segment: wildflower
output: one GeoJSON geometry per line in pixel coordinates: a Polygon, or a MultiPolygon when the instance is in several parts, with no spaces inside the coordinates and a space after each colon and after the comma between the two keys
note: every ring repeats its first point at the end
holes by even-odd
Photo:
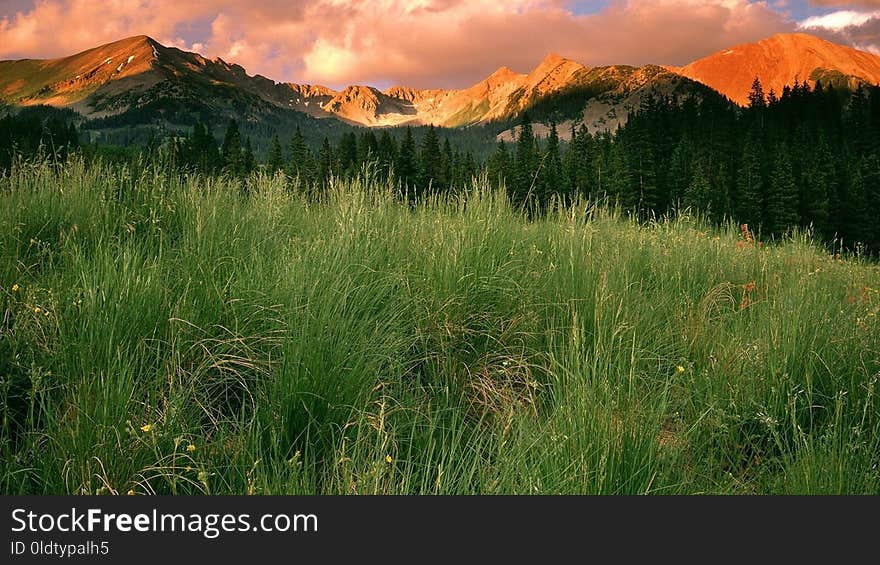
{"type": "Polygon", "coordinates": [[[186,448],[186,451],[191,453],[196,451],[197,447],[193,444],[188,444],[186,448]]]}
{"type": "Polygon", "coordinates": [[[20,286],[16,283],[14,284],[13,284],[11,288],[12,292],[18,292],[18,291],[20,288],[20,286]]]}
{"type": "Polygon", "coordinates": [[[129,489],[127,492],[127,495],[132,496],[136,494],[134,490],[133,489],[129,489]]]}
{"type": "Polygon", "coordinates": [[[677,368],[676,367],[678,373],[683,373],[685,372],[685,368],[681,365],[678,365],[677,368]]]}
{"type": "Polygon", "coordinates": [[[391,456],[388,454],[386,454],[385,459],[386,463],[391,464],[393,460],[391,456]]]}
{"type": "Polygon", "coordinates": [[[43,310],[39,307],[35,307],[33,311],[34,311],[35,314],[40,314],[42,311],[43,310]]]}
{"type": "Polygon", "coordinates": [[[153,428],[152,424],[145,424],[140,428],[142,432],[149,433],[153,428]]]}

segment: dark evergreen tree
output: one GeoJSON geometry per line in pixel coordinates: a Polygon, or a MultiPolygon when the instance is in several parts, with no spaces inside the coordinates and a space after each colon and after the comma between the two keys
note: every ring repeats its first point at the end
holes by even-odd
{"type": "Polygon", "coordinates": [[[422,141],[419,156],[419,180],[417,185],[419,194],[424,194],[430,189],[433,191],[444,188],[437,185],[442,179],[442,159],[441,149],[435,128],[432,124],[428,129],[422,141]]]}
{"type": "Polygon", "coordinates": [[[274,173],[282,169],[286,161],[283,148],[277,134],[272,137],[272,139],[269,152],[267,157],[266,166],[268,173],[274,173]]]}
{"type": "Polygon", "coordinates": [[[540,181],[540,187],[541,191],[539,195],[540,202],[543,206],[547,206],[554,195],[571,196],[569,192],[567,184],[564,180],[562,162],[560,154],[560,142],[557,129],[555,122],[551,122],[551,126],[547,141],[544,160],[544,165],[541,170],[540,181]]]}
{"type": "Polygon", "coordinates": [[[256,168],[256,160],[250,139],[249,137],[245,139],[244,148],[242,154],[242,174],[245,175],[249,174],[256,168]]]}
{"type": "Polygon", "coordinates": [[[388,130],[384,130],[378,141],[377,148],[377,154],[379,166],[379,173],[381,178],[388,178],[394,171],[396,162],[398,157],[397,146],[393,137],[389,134],[388,130]]]}
{"type": "Polygon", "coordinates": [[[775,160],[767,192],[764,216],[764,226],[767,232],[774,235],[783,235],[798,225],[798,212],[799,206],[797,190],[788,146],[784,144],[777,150],[775,160]]]}
{"type": "MultiPolygon", "coordinates": [[[[290,159],[287,164],[287,172],[289,176],[299,180],[302,185],[307,186],[317,179],[316,172],[316,165],[311,151],[299,127],[297,127],[290,143],[290,159]]],[[[329,145],[329,140],[325,140],[329,145]]]]}
{"type": "Polygon", "coordinates": [[[737,191],[735,201],[736,214],[739,221],[748,225],[754,232],[759,229],[763,220],[763,207],[764,185],[761,151],[757,134],[753,131],[746,137],[742,150],[742,156],[737,176],[737,191]]]}
{"type": "Polygon", "coordinates": [[[690,140],[686,138],[682,138],[676,145],[670,157],[669,174],[668,178],[669,182],[670,201],[671,205],[676,206],[681,204],[688,205],[685,201],[685,194],[690,187],[693,173],[692,168],[692,164],[694,149],[690,140]]]}
{"type": "Polygon", "coordinates": [[[831,196],[837,193],[837,178],[832,151],[826,140],[824,135],[820,135],[813,149],[805,156],[804,171],[801,187],[801,215],[802,223],[813,226],[818,235],[828,237],[834,235],[830,228],[831,210],[830,202],[831,196]]]}
{"type": "Polygon", "coordinates": [[[698,161],[694,167],[689,184],[684,194],[683,203],[686,206],[711,215],[712,189],[707,174],[705,161],[698,161]]]}
{"type": "Polygon", "coordinates": [[[336,172],[335,167],[335,158],[333,150],[328,138],[325,137],[318,155],[316,177],[317,188],[320,190],[326,189],[329,185],[336,172]]]}
{"type": "Polygon", "coordinates": [[[524,203],[534,195],[534,187],[539,171],[540,162],[536,143],[530,118],[528,112],[523,112],[517,138],[514,167],[515,173],[512,184],[508,187],[513,201],[518,204],[524,203]]]}
{"type": "Polygon", "coordinates": [[[403,140],[401,143],[398,155],[396,168],[398,177],[403,184],[404,188],[412,188],[415,183],[419,181],[419,170],[415,142],[411,127],[407,126],[403,140]]]}
{"type": "Polygon", "coordinates": [[[761,82],[758,76],[756,76],[752,84],[748,97],[749,103],[749,107],[754,109],[756,108],[761,109],[765,108],[767,104],[766,99],[761,82]]]}
{"type": "Polygon", "coordinates": [[[487,162],[487,172],[489,180],[494,187],[506,186],[508,182],[508,176],[511,169],[510,158],[505,141],[502,139],[498,141],[495,152],[489,158],[487,162]]]}
{"type": "Polygon", "coordinates": [[[358,157],[358,147],[357,138],[354,132],[344,133],[341,139],[335,155],[339,168],[339,174],[350,178],[357,175],[360,164],[358,157]]]}
{"type": "Polygon", "coordinates": [[[455,170],[456,166],[461,167],[461,156],[459,155],[457,159],[453,152],[451,144],[447,136],[444,140],[441,156],[441,170],[437,185],[438,189],[447,190],[457,183],[455,178],[456,174],[455,170]]]}
{"type": "Polygon", "coordinates": [[[235,176],[242,176],[244,172],[244,156],[242,150],[241,138],[237,122],[231,118],[228,123],[222,147],[222,165],[225,172],[235,176]]]}

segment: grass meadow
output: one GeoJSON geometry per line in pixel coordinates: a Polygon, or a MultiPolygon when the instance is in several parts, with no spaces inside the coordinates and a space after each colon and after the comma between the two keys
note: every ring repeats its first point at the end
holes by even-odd
{"type": "Polygon", "coordinates": [[[20,165],[0,180],[0,490],[4,494],[498,494],[880,493],[880,267],[863,258],[834,256],[799,233],[782,242],[760,242],[734,225],[717,229],[688,214],[640,224],[611,209],[580,201],[532,219],[479,179],[468,192],[409,205],[394,196],[394,186],[377,180],[340,182],[319,197],[304,195],[289,179],[256,175],[246,181],[167,175],[151,167],[86,166],[74,159],[65,166],[20,165]]]}

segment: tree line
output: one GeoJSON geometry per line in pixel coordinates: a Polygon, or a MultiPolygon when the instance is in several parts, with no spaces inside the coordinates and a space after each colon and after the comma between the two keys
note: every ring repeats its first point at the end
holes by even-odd
{"type": "Polygon", "coordinates": [[[414,198],[431,191],[445,191],[466,186],[481,168],[472,152],[454,148],[448,137],[441,140],[437,127],[429,126],[418,142],[410,126],[393,133],[387,129],[378,134],[372,129],[353,130],[343,134],[335,145],[326,136],[316,151],[309,145],[300,128],[296,128],[292,138],[283,142],[277,134],[272,137],[264,159],[260,164],[255,158],[248,138],[242,139],[237,122],[231,119],[219,147],[209,126],[198,122],[189,136],[172,142],[169,154],[176,167],[184,171],[212,174],[223,173],[244,177],[259,167],[271,174],[281,172],[299,180],[301,186],[326,187],[332,178],[352,178],[364,173],[367,168],[382,178],[392,177],[401,183],[414,198]]]}
{"type": "Polygon", "coordinates": [[[27,159],[37,157],[45,158],[55,161],[63,161],[71,151],[79,146],[79,134],[74,124],[58,115],[45,115],[38,111],[23,111],[17,114],[10,114],[0,117],[0,174],[11,167],[14,159],[18,157],[27,159]]]}
{"type": "Polygon", "coordinates": [[[778,237],[797,227],[810,227],[820,239],[852,250],[860,245],[880,252],[880,88],[862,85],[854,90],[798,82],[780,92],[766,92],[756,77],[745,109],[717,95],[679,99],[663,96],[647,96],[616,132],[590,133],[584,125],[570,127],[569,142],[562,147],[556,125],[551,122],[549,135],[542,141],[535,137],[528,115],[524,115],[513,144],[499,141],[496,151],[487,159],[486,168],[493,181],[505,185],[514,201],[534,200],[539,207],[549,206],[554,199],[580,197],[611,200],[645,219],[688,208],[701,211],[716,223],[733,219],[765,237],[778,237]]]}
{"type": "MultiPolygon", "coordinates": [[[[745,109],[715,94],[680,98],[649,94],[616,131],[590,132],[583,124],[569,125],[562,141],[558,126],[551,121],[547,137],[536,136],[529,113],[522,114],[512,142],[498,141],[495,151],[480,163],[470,151],[455,146],[441,128],[409,128],[349,130],[333,144],[326,137],[318,147],[311,146],[299,128],[285,141],[275,134],[262,158],[256,157],[249,138],[243,137],[235,120],[229,121],[220,144],[208,125],[198,122],[189,134],[147,151],[180,171],[245,176],[258,169],[298,179],[301,186],[322,189],[334,178],[358,176],[368,169],[382,177],[393,176],[409,197],[468,188],[474,176],[485,173],[496,186],[505,186],[512,200],[539,212],[558,202],[580,197],[611,201],[645,219],[688,208],[699,210],[714,221],[736,220],[765,237],[780,236],[797,227],[811,227],[820,238],[853,249],[857,243],[880,251],[880,87],[860,86],[854,90],[798,82],[779,93],[766,93],[756,77],[745,109]]],[[[22,115],[0,119],[0,169],[9,165],[13,151],[34,155],[51,140],[55,147],[74,147],[78,142],[75,128],[56,119],[22,115]]]]}

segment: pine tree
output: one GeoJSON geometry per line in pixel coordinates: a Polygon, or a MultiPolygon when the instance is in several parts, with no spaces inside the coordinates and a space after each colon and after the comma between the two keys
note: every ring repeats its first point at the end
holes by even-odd
{"type": "Polygon", "coordinates": [[[354,132],[347,132],[341,137],[339,145],[335,155],[339,168],[339,174],[351,178],[355,177],[359,173],[358,150],[357,138],[354,132]]]}
{"type": "Polygon", "coordinates": [[[735,217],[732,196],[735,189],[732,177],[728,170],[727,162],[722,161],[713,175],[710,171],[708,177],[711,193],[710,201],[711,217],[717,222],[721,222],[728,218],[735,217]]]}
{"type": "MultiPolygon", "coordinates": [[[[445,138],[441,155],[441,173],[437,185],[438,189],[447,190],[453,187],[451,186],[456,184],[455,173],[456,160],[448,137],[445,138]]],[[[460,168],[460,156],[459,155],[458,164],[460,168]]]]}
{"type": "Polygon", "coordinates": [[[435,190],[442,189],[438,184],[442,179],[442,156],[439,142],[435,128],[432,124],[428,129],[422,141],[419,156],[419,180],[418,184],[419,194],[423,194],[430,189],[435,190]]]}
{"type": "Polygon", "coordinates": [[[396,168],[398,177],[401,181],[404,188],[411,187],[418,181],[418,167],[415,143],[411,128],[407,126],[400,148],[398,155],[396,168]]]}
{"type": "Polygon", "coordinates": [[[361,165],[368,164],[372,166],[376,165],[378,150],[378,141],[373,131],[368,129],[366,132],[363,132],[358,140],[357,149],[357,162],[361,164],[361,165]]]}
{"type": "Polygon", "coordinates": [[[569,195],[563,179],[563,174],[562,163],[560,155],[560,146],[559,138],[555,121],[551,123],[551,128],[547,139],[546,154],[544,165],[541,172],[541,186],[540,201],[543,206],[547,206],[554,195],[569,195]]]}
{"type": "Polygon", "coordinates": [[[384,130],[378,141],[377,148],[377,154],[379,166],[379,170],[380,178],[385,179],[391,175],[394,169],[397,159],[397,147],[394,139],[387,130],[384,130]]]}
{"type": "Polygon", "coordinates": [[[267,171],[270,173],[274,173],[280,170],[283,166],[285,162],[285,157],[283,148],[277,134],[272,138],[266,164],[267,171]]]}
{"type": "Polygon", "coordinates": [[[584,142],[572,124],[571,134],[571,138],[562,160],[562,169],[567,192],[572,195],[587,193],[587,180],[583,173],[584,167],[588,160],[584,146],[584,142]]]}
{"type": "Polygon", "coordinates": [[[739,221],[748,225],[753,231],[757,231],[763,222],[763,206],[764,184],[760,149],[757,136],[751,131],[743,143],[742,156],[738,170],[736,186],[737,190],[735,201],[736,214],[739,221]]]}
{"type": "Polygon", "coordinates": [[[861,174],[864,184],[864,193],[863,220],[866,227],[865,240],[869,247],[876,252],[880,252],[880,154],[875,152],[864,156],[861,163],[861,174]]]}
{"type": "Polygon", "coordinates": [[[512,199],[515,203],[520,204],[531,198],[534,188],[534,184],[539,166],[539,160],[536,142],[528,112],[523,112],[517,139],[515,157],[515,176],[514,181],[510,187],[512,199]]]}
{"type": "Polygon", "coordinates": [[[748,96],[749,104],[749,108],[757,108],[762,109],[766,107],[766,99],[761,82],[758,76],[756,76],[752,84],[750,92],[748,96]]]}
{"type": "Polygon", "coordinates": [[[230,119],[224,138],[221,152],[224,171],[235,176],[242,176],[244,169],[244,157],[242,152],[241,139],[237,123],[234,119],[230,119]]]}
{"type": "Polygon", "coordinates": [[[510,168],[510,158],[505,141],[502,139],[497,143],[495,152],[489,158],[487,162],[487,171],[490,182],[495,187],[506,186],[510,168]]]}
{"type": "Polygon", "coordinates": [[[712,189],[708,179],[705,162],[699,160],[694,167],[690,182],[684,194],[683,203],[686,206],[706,213],[711,215],[711,205],[712,189]]]}
{"type": "Polygon", "coordinates": [[[289,145],[290,149],[290,159],[287,164],[287,171],[289,176],[296,178],[304,185],[310,185],[316,178],[314,158],[310,149],[299,127],[297,127],[289,145]]]}
{"type": "Polygon", "coordinates": [[[630,166],[627,148],[623,139],[618,135],[610,145],[609,156],[607,162],[607,195],[626,210],[636,211],[639,200],[639,194],[633,182],[634,178],[630,166]]]}
{"type": "Polygon", "coordinates": [[[675,147],[670,157],[669,172],[670,202],[674,207],[684,203],[685,194],[690,186],[692,178],[692,171],[693,147],[689,139],[682,139],[675,147]]]}
{"type": "Polygon", "coordinates": [[[802,219],[805,224],[811,224],[819,235],[828,236],[832,235],[830,227],[830,195],[837,193],[837,181],[833,155],[824,135],[820,135],[811,154],[806,160],[802,184],[801,206],[802,212],[802,219]]]}
{"type": "Polygon", "coordinates": [[[328,138],[325,137],[319,152],[317,165],[316,178],[317,187],[320,191],[328,187],[331,180],[336,173],[335,166],[335,156],[331,145],[328,138]]]}
{"type": "Polygon", "coordinates": [[[877,219],[871,217],[868,201],[868,191],[863,174],[864,166],[860,159],[853,159],[847,193],[847,200],[844,204],[845,214],[840,227],[843,236],[851,248],[856,244],[867,244],[872,238],[873,234],[872,223],[877,219]]]}
{"type": "Polygon", "coordinates": [[[461,187],[463,188],[472,185],[475,177],[477,176],[478,168],[475,157],[469,149],[464,155],[462,167],[462,172],[461,187]]]}
{"type": "Polygon", "coordinates": [[[799,205],[798,196],[791,160],[789,156],[789,147],[783,143],[777,150],[775,161],[767,193],[764,222],[766,231],[774,235],[782,235],[797,226],[799,205]]]}
{"type": "Polygon", "coordinates": [[[248,175],[256,168],[256,160],[250,138],[246,138],[242,155],[242,175],[248,175]]]}

